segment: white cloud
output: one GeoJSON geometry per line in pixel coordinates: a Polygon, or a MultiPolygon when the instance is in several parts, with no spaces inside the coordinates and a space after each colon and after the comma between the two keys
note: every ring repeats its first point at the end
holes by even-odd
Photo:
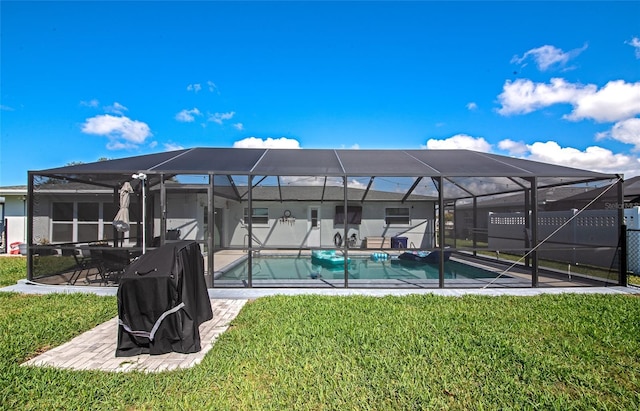
{"type": "Polygon", "coordinates": [[[271,138],[263,139],[255,137],[250,137],[234,142],[233,147],[236,148],[274,148],[297,149],[301,148],[299,143],[297,140],[284,137],[276,139],[271,138]]]}
{"type": "Polygon", "coordinates": [[[128,111],[128,108],[117,102],[114,102],[112,105],[104,107],[105,112],[121,115],[126,111],[128,111]]]}
{"type": "MultiPolygon", "coordinates": [[[[281,176],[280,178],[281,184],[285,185],[294,186],[336,186],[341,187],[343,184],[343,179],[340,177],[329,177],[315,176],[311,177],[307,176],[281,176]]],[[[347,181],[347,186],[351,188],[366,189],[367,184],[360,181],[354,178],[347,181]]]]}
{"type": "Polygon", "coordinates": [[[0,105],[0,110],[3,111],[14,111],[14,108],[13,108],[9,106],[4,105],[0,105]]]}
{"type": "Polygon", "coordinates": [[[478,109],[478,105],[474,102],[469,102],[466,106],[468,110],[473,111],[474,111],[478,109]]]}
{"type": "MultiPolygon", "coordinates": [[[[197,93],[202,90],[203,86],[199,83],[192,83],[194,84],[190,84],[186,87],[187,91],[192,91],[195,93],[197,93]]],[[[206,86],[210,92],[214,92],[217,88],[216,84],[212,81],[208,80],[206,83],[206,86]]]]}
{"type": "Polygon", "coordinates": [[[235,114],[235,112],[231,111],[233,112],[219,113],[217,112],[213,114],[209,114],[208,119],[208,121],[214,122],[218,124],[222,125],[224,120],[228,120],[232,118],[235,114]]]}
{"type": "Polygon", "coordinates": [[[638,175],[640,172],[640,163],[636,157],[620,154],[616,154],[609,150],[601,147],[595,146],[588,147],[583,151],[570,147],[562,147],[557,143],[553,141],[536,142],[527,146],[529,153],[525,158],[536,161],[561,165],[576,168],[608,173],[617,173],[624,172],[625,174],[638,175]]]}
{"type": "Polygon", "coordinates": [[[636,37],[633,37],[630,41],[626,41],[625,43],[635,48],[635,57],[638,59],[640,59],[640,38],[636,37]]]}
{"type": "Polygon", "coordinates": [[[191,122],[195,121],[195,116],[201,116],[202,114],[198,109],[194,107],[194,108],[190,110],[184,109],[177,113],[175,117],[176,120],[182,122],[191,122]]]}
{"type": "Polygon", "coordinates": [[[500,150],[507,151],[511,155],[517,156],[525,154],[528,150],[528,149],[525,143],[521,141],[514,141],[509,139],[505,139],[498,143],[498,147],[500,150]]]}
{"type": "MultiPolygon", "coordinates": [[[[366,189],[367,185],[367,184],[355,179],[352,179],[347,181],[347,186],[351,188],[362,189],[362,190],[366,189]]],[[[342,182],[340,180],[337,185],[341,185],[342,182]]]]}
{"type": "Polygon", "coordinates": [[[473,137],[463,134],[459,134],[443,140],[433,139],[429,139],[426,144],[426,149],[465,149],[483,152],[488,152],[491,150],[491,146],[483,137],[473,137]]]}
{"type": "Polygon", "coordinates": [[[93,99],[89,101],[81,101],[80,104],[82,106],[88,107],[92,107],[94,108],[99,106],[99,102],[97,99],[93,99]]]}
{"type": "Polygon", "coordinates": [[[562,118],[574,121],[585,119],[590,119],[600,122],[613,122],[627,119],[640,114],[640,83],[627,83],[622,80],[611,81],[599,90],[594,84],[584,85],[567,83],[564,79],[552,78],[550,84],[534,83],[530,80],[520,79],[513,82],[507,81],[503,87],[503,92],[497,97],[502,106],[497,112],[503,115],[524,114],[556,104],[569,104],[573,106],[573,111],[562,118]]]}
{"type": "Polygon", "coordinates": [[[595,139],[601,140],[599,139],[609,138],[628,144],[634,145],[634,150],[640,151],[640,118],[632,118],[616,123],[610,131],[597,134],[595,139]]]}
{"type": "Polygon", "coordinates": [[[586,44],[581,48],[575,49],[565,53],[563,50],[550,45],[546,45],[532,49],[524,53],[523,57],[514,56],[510,63],[523,64],[529,57],[533,59],[540,71],[545,71],[554,66],[561,67],[565,67],[569,60],[579,55],[582,51],[586,50],[587,46],[586,44]]]}
{"type": "Polygon", "coordinates": [[[496,111],[502,115],[521,114],[525,114],[551,105],[564,103],[575,104],[582,98],[596,92],[597,88],[595,85],[583,85],[567,83],[564,79],[558,78],[552,78],[550,84],[538,83],[534,83],[530,80],[524,79],[519,79],[513,82],[508,79],[503,87],[503,92],[497,97],[502,107],[496,111]]]}
{"type": "Polygon", "coordinates": [[[239,123],[241,122],[233,124],[234,128],[236,128],[236,129],[241,131],[244,130],[244,127],[243,123],[239,123]]]}
{"type": "Polygon", "coordinates": [[[608,82],[602,89],[596,91],[594,86],[591,92],[583,94],[574,103],[574,109],[572,113],[563,117],[571,120],[581,120],[587,118],[600,122],[610,122],[622,120],[630,118],[640,114],[640,82],[636,83],[627,83],[622,80],[608,82]]]}
{"type": "Polygon", "coordinates": [[[108,148],[112,150],[134,148],[143,143],[146,139],[152,135],[149,127],[146,123],[130,119],[124,116],[114,116],[107,114],[86,119],[82,127],[82,133],[105,136],[109,138],[108,148]]]}
{"type": "Polygon", "coordinates": [[[164,146],[165,151],[171,151],[180,150],[184,149],[184,147],[178,144],[174,143],[165,143],[164,146]]]}

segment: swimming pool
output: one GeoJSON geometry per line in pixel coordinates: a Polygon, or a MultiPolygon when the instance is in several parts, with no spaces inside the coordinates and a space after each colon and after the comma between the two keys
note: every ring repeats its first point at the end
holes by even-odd
{"type": "MultiPolygon", "coordinates": [[[[304,280],[329,281],[344,280],[344,273],[343,266],[330,267],[314,264],[310,256],[261,256],[252,258],[252,281],[289,281],[304,280]]],[[[348,267],[349,281],[356,280],[388,280],[409,281],[432,280],[439,281],[439,269],[437,265],[425,264],[408,265],[389,260],[377,261],[363,257],[351,257],[348,267]]],[[[497,277],[497,273],[456,261],[451,260],[444,263],[444,280],[491,279],[497,277]]],[[[220,283],[226,281],[248,281],[248,261],[246,260],[225,271],[217,273],[214,280],[220,283]]]]}

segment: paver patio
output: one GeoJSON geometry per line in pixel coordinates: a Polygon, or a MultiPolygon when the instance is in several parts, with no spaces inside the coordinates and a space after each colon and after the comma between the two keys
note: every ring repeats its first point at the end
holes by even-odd
{"type": "Polygon", "coordinates": [[[225,331],[247,301],[246,299],[211,299],[213,319],[200,325],[201,351],[192,354],[170,353],[159,355],[150,355],[146,354],[129,357],[116,357],[118,323],[116,317],[76,337],[70,341],[33,358],[22,364],[24,366],[48,366],[57,368],[77,370],[96,370],[116,372],[140,371],[147,372],[157,372],[188,368],[200,363],[206,354],[211,348],[221,333],[225,331]]]}

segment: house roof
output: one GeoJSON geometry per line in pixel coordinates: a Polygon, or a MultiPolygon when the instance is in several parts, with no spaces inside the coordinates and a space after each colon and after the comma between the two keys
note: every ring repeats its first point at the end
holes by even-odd
{"type": "MultiPolygon", "coordinates": [[[[30,175],[56,177],[114,187],[122,183],[123,179],[130,180],[133,173],[146,173],[150,185],[157,184],[161,175],[167,177],[186,174],[237,176],[311,176],[357,178],[370,178],[369,187],[375,179],[382,177],[396,178],[411,177],[416,183],[404,192],[409,197],[423,179],[445,179],[445,197],[450,199],[519,191],[530,186],[530,178],[537,178],[538,187],[544,187],[616,178],[616,175],[607,174],[498,155],[465,150],[350,150],[318,149],[193,148],[182,150],[83,164],[30,172],[30,175]]],[[[430,195],[424,191],[420,195],[430,195]]]]}
{"type": "MultiPolygon", "coordinates": [[[[550,187],[550,188],[539,189],[537,197],[539,204],[545,204],[562,200],[577,194],[580,194],[591,191],[584,187],[550,187]]],[[[514,193],[479,199],[477,206],[479,208],[502,207],[513,207],[511,206],[521,207],[524,203],[524,197],[522,193],[514,193]]],[[[458,209],[472,209],[474,204],[468,203],[466,204],[462,204],[457,206],[458,209]]],[[[590,195],[593,196],[593,190],[590,195]]]]}

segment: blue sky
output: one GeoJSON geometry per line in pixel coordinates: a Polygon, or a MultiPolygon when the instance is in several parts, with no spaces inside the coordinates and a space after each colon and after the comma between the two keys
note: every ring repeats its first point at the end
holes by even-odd
{"type": "Polygon", "coordinates": [[[103,158],[117,158],[191,147],[254,147],[400,149],[465,148],[606,172],[623,173],[627,179],[640,173],[640,2],[150,2],[23,2],[1,1],[0,186],[27,184],[27,171],[57,167],[72,162],[91,162],[103,158]]]}

